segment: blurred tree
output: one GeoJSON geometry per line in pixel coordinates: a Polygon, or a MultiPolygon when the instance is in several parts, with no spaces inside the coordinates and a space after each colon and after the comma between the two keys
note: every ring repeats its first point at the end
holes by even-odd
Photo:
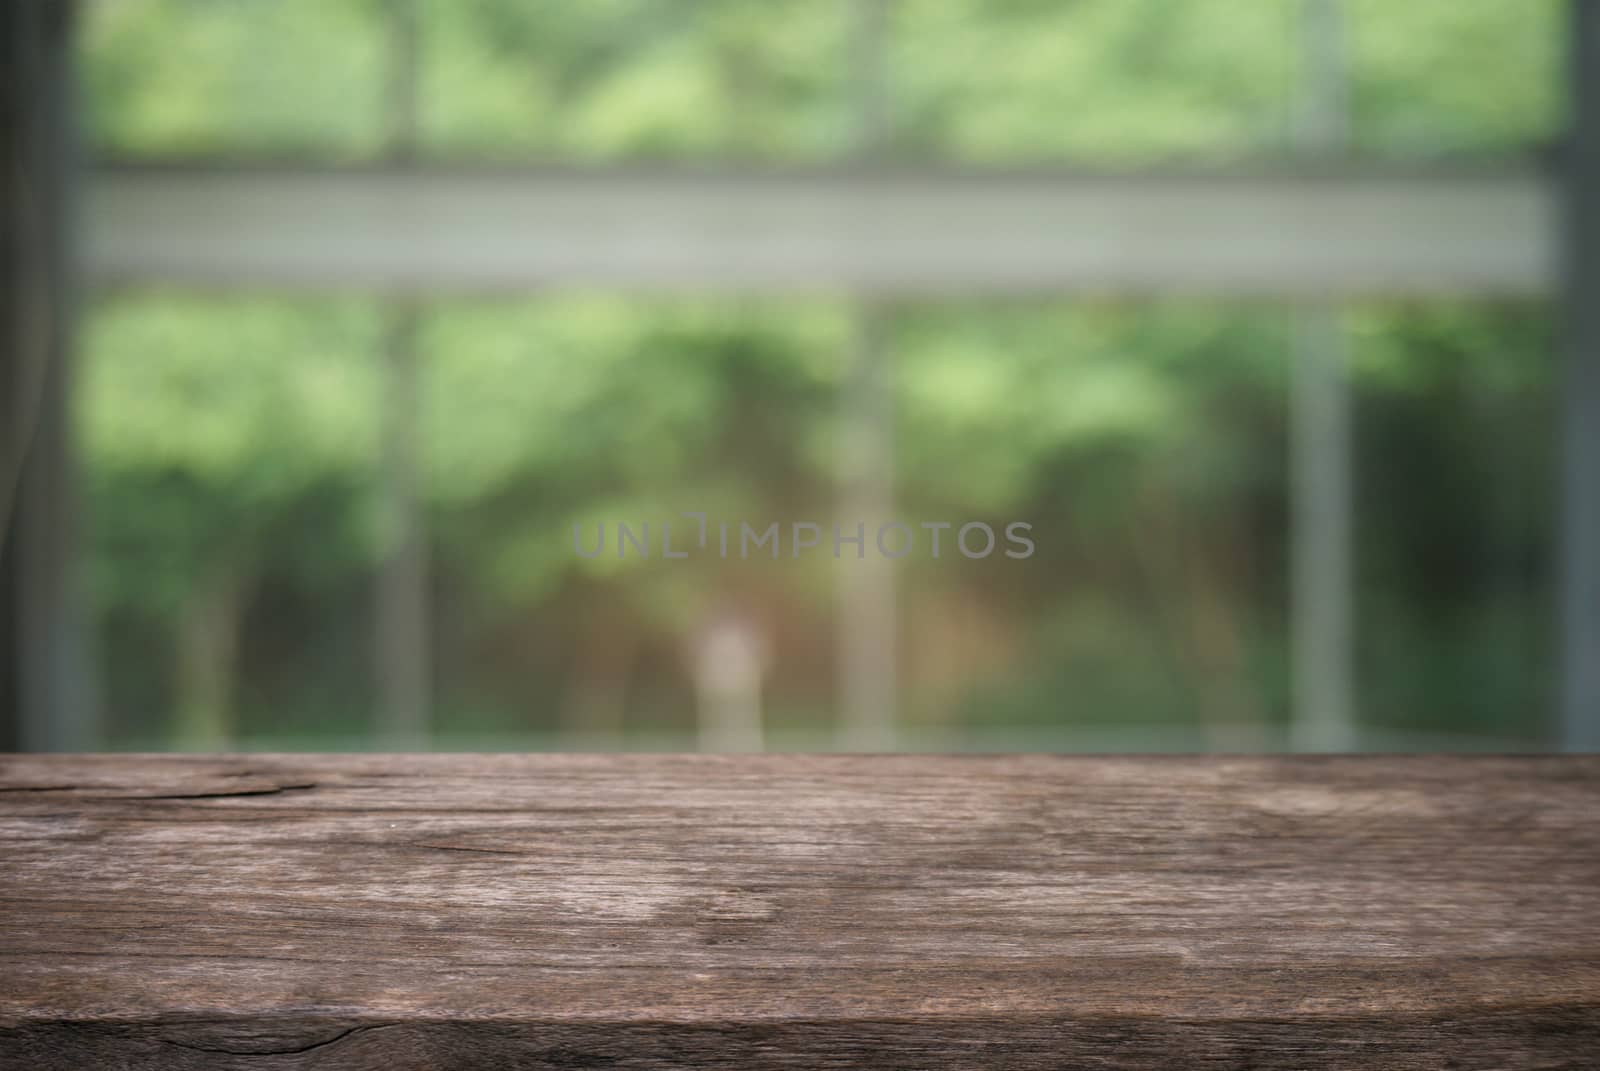
{"type": "Polygon", "coordinates": [[[431,152],[452,157],[530,157],[574,161],[621,157],[714,159],[732,157],[815,159],[839,154],[849,130],[844,57],[847,4],[781,0],[752,4],[731,0],[610,0],[581,4],[530,4],[509,0],[425,4],[424,77],[424,138],[431,152]]]}
{"type": "Polygon", "coordinates": [[[650,647],[680,643],[730,599],[745,599],[763,609],[811,602],[807,614],[826,613],[816,596],[824,564],[809,560],[796,570],[775,571],[706,555],[666,563],[658,557],[662,521],[671,522],[678,549],[694,539],[696,522],[679,514],[696,510],[732,522],[827,516],[829,429],[846,324],[838,308],[711,302],[570,298],[551,302],[451,305],[431,319],[428,351],[441,355],[430,367],[428,431],[441,550],[476,591],[486,633],[515,626],[540,601],[556,601],[582,622],[575,636],[554,645],[574,677],[561,689],[568,714],[614,707],[619,684],[650,647]],[[616,558],[616,524],[651,524],[652,559],[616,558]],[[609,551],[595,559],[579,559],[571,545],[576,524],[590,541],[603,524],[609,551]]]}
{"type": "Polygon", "coordinates": [[[120,157],[225,157],[243,155],[345,159],[374,155],[382,145],[381,98],[384,35],[377,14],[381,0],[102,0],[88,5],[82,37],[88,135],[97,152],[120,157]]]}
{"type": "Polygon", "coordinates": [[[376,329],[371,310],[351,304],[159,296],[114,296],[98,302],[84,343],[91,355],[80,390],[81,438],[87,458],[94,550],[93,577],[101,605],[138,628],[167,625],[172,629],[175,667],[171,694],[182,745],[219,747],[235,734],[233,669],[242,612],[253,586],[268,573],[311,587],[331,582],[370,553],[369,488],[374,477],[376,380],[371,355],[376,329]]]}
{"type": "Polygon", "coordinates": [[[894,142],[901,151],[920,157],[950,156],[987,163],[1063,160],[1092,167],[1111,167],[1175,158],[1213,160],[1268,153],[1283,147],[1293,74],[1293,4],[1239,4],[1221,0],[1074,0],[1068,4],[1033,0],[904,0],[895,7],[889,77],[894,99],[894,142]]]}

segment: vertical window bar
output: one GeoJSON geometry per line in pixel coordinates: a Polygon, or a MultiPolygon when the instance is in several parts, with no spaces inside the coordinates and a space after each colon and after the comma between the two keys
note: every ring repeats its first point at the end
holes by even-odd
{"type": "Polygon", "coordinates": [[[77,185],[72,37],[76,4],[44,0],[17,0],[0,6],[0,186],[6,220],[0,224],[0,411],[0,732],[0,746],[28,751],[92,750],[99,744],[99,726],[75,567],[77,539],[76,476],[70,431],[71,358],[74,275],[70,255],[77,185]]]}
{"type": "MultiPolygon", "coordinates": [[[[1347,342],[1335,304],[1314,301],[1296,309],[1290,406],[1292,718],[1291,742],[1298,751],[1345,751],[1356,747],[1352,670],[1353,599],[1351,449],[1347,342]]],[[[1301,150],[1308,159],[1327,160],[1343,154],[1348,142],[1348,79],[1341,0],[1303,0],[1300,13],[1302,76],[1297,132],[1301,150]]]]}
{"type": "MultiPolygon", "coordinates": [[[[893,390],[886,307],[866,299],[857,299],[854,312],[855,324],[851,373],[846,379],[841,434],[841,491],[839,524],[845,537],[853,535],[858,524],[865,524],[863,557],[856,557],[853,544],[842,545],[836,565],[839,615],[838,644],[841,746],[847,750],[885,751],[894,749],[896,736],[897,650],[896,598],[893,561],[880,554],[874,540],[879,525],[893,519],[893,390]]],[[[887,107],[885,68],[889,0],[853,0],[855,23],[851,61],[856,88],[856,159],[868,166],[881,154],[886,133],[887,107]]]]}
{"type": "Polygon", "coordinates": [[[1566,204],[1564,265],[1565,347],[1562,547],[1560,575],[1562,630],[1562,743],[1567,751],[1600,752],[1600,1],[1570,0],[1570,130],[1564,159],[1566,204]]]}
{"type": "MultiPolygon", "coordinates": [[[[411,297],[391,296],[384,306],[382,414],[382,463],[379,488],[382,542],[376,601],[376,674],[378,681],[378,734],[382,746],[393,751],[423,748],[429,742],[431,673],[426,520],[420,486],[420,441],[419,308],[411,297]]],[[[418,16],[415,0],[389,0],[391,63],[387,105],[390,158],[399,164],[415,161],[418,117],[418,16]]]]}

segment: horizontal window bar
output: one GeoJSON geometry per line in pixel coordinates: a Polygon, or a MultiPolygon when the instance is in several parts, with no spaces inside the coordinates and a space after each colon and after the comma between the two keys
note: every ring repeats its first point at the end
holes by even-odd
{"type": "Polygon", "coordinates": [[[154,281],[223,286],[440,291],[514,290],[553,284],[661,290],[942,294],[1078,290],[1280,296],[1429,293],[1534,294],[1549,290],[1554,276],[1555,207],[1550,185],[1537,175],[985,176],[871,172],[755,175],[396,170],[195,169],[98,169],[88,183],[84,237],[88,271],[95,282],[154,281]]]}

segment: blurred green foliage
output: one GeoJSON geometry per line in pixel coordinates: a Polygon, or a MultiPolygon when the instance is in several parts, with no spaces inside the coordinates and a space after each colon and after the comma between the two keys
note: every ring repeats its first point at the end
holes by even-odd
{"type": "MultiPolygon", "coordinates": [[[[849,156],[858,138],[855,0],[588,0],[580,4],[511,0],[414,0],[418,16],[418,122],[422,154],[444,159],[547,160],[568,163],[632,160],[820,162],[849,156]]],[[[1297,4],[1289,0],[892,0],[883,45],[882,75],[888,98],[887,151],[908,158],[1012,165],[1055,161],[1093,169],[1174,160],[1206,162],[1277,155],[1289,146],[1300,73],[1297,4]]],[[[386,0],[97,0],[86,9],[83,61],[93,142],[99,151],[118,156],[252,156],[357,159],[382,152],[396,7],[386,0]]],[[[1515,153],[1546,143],[1559,123],[1562,0],[1347,0],[1353,139],[1362,152],[1404,158],[1515,153]]]]}
{"type": "Polygon", "coordinates": [[[90,144],[98,152],[135,157],[249,155],[346,159],[372,155],[381,145],[386,36],[378,19],[382,0],[116,0],[86,5],[83,18],[81,66],[90,144]]]}
{"type": "Polygon", "coordinates": [[[1561,0],[1421,0],[1399,4],[1388,0],[1348,0],[1352,76],[1352,131],[1357,148],[1370,154],[1406,158],[1491,154],[1547,145],[1558,136],[1563,114],[1566,4],[1561,0]]]}
{"type": "MultiPolygon", "coordinates": [[[[1103,299],[910,302],[880,310],[894,370],[896,496],[904,520],[1032,520],[1041,550],[1029,564],[902,562],[903,710],[908,723],[933,728],[1155,727],[1188,746],[1218,745],[1209,726],[1281,726],[1288,712],[1286,395],[1292,309],[1248,304],[1103,299]]],[[[689,510],[749,521],[833,518],[840,400],[861,312],[847,300],[637,299],[564,293],[521,299],[427,301],[420,312],[421,418],[441,726],[447,734],[557,732],[594,713],[584,689],[623,679],[628,731],[685,730],[693,722],[685,639],[718,607],[738,603],[770,624],[778,653],[767,697],[775,725],[826,726],[832,701],[833,575],[826,558],[787,563],[578,559],[571,526],[661,519],[689,510]]],[[[387,314],[380,300],[126,292],[101,294],[87,311],[78,404],[108,700],[117,742],[164,745],[190,682],[182,648],[217,626],[239,641],[229,714],[243,740],[359,740],[374,706],[370,644],[387,314]]],[[[1369,725],[1537,741],[1548,682],[1553,394],[1548,312],[1541,305],[1371,304],[1349,310],[1357,421],[1359,706],[1369,725]]],[[[439,160],[828,162],[856,146],[853,5],[842,2],[420,0],[419,151],[439,160]]],[[[887,154],[902,161],[1102,168],[1287,157],[1297,78],[1295,4],[1136,0],[899,0],[886,23],[887,154]]],[[[391,6],[379,0],[104,0],[89,7],[82,54],[92,146],[109,156],[366,160],[384,152],[391,6]]],[[[1517,157],[1549,140],[1557,121],[1557,0],[1349,1],[1355,151],[1388,158],[1517,157]]]]}
{"type": "MultiPolygon", "coordinates": [[[[1280,723],[1287,713],[1285,395],[1290,312],[1266,306],[1035,301],[907,305],[886,312],[895,371],[897,497],[905,520],[1032,520],[1041,549],[1031,562],[903,562],[907,660],[904,707],[914,722],[1004,726],[1280,723]]],[[[425,406],[421,429],[440,618],[444,724],[456,730],[558,730],[596,606],[605,640],[633,649],[636,698],[667,728],[692,724],[681,648],[698,623],[730,597],[761,609],[788,631],[777,698],[826,721],[833,589],[826,556],[782,563],[576,557],[571,526],[672,519],[685,510],[754,521],[832,518],[838,398],[853,341],[850,308],[839,304],[573,297],[443,303],[422,319],[425,406]]],[[[358,734],[371,703],[369,627],[382,351],[379,308],[368,303],[127,293],[102,298],[92,316],[80,411],[90,485],[96,586],[118,698],[148,709],[172,702],[176,624],[219,574],[272,597],[247,629],[243,731],[274,734],[325,690],[313,727],[358,734]]],[[[1359,611],[1364,711],[1376,725],[1537,738],[1525,715],[1546,689],[1553,413],[1543,308],[1362,306],[1349,319],[1357,386],[1359,611]]]]}

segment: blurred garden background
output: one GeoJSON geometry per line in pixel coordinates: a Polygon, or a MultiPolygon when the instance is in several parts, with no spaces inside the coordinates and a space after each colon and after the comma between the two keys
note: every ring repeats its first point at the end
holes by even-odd
{"type": "MultiPolygon", "coordinates": [[[[1298,741],[1294,624],[1295,360],[1309,320],[1335,342],[1347,419],[1348,614],[1335,746],[1372,749],[1545,748],[1555,737],[1558,382],[1550,302],[1536,295],[1374,294],[1315,305],[1262,297],[1096,290],[860,295],[823,281],[790,294],[647,292],[561,284],[480,294],[187,287],[135,280],[97,285],[81,298],[73,399],[98,748],[690,748],[715,745],[704,636],[731,620],[760,653],[756,746],[805,749],[1282,750],[1298,741]],[[1039,550],[1029,561],[906,558],[857,581],[832,560],[583,560],[571,549],[572,524],[669,518],[686,509],[750,521],[832,520],[863,494],[905,520],[1031,521],[1039,550]],[[861,386],[864,344],[878,372],[861,386]]],[[[1553,0],[1344,0],[1336,5],[1340,85],[1333,133],[1306,135],[1308,5],[1288,0],[583,0],[98,0],[81,10],[77,54],[84,150],[100,166],[409,167],[803,174],[840,168],[996,174],[1288,171],[1313,161],[1468,172],[1536,166],[1562,128],[1563,6],[1553,0]]]]}

